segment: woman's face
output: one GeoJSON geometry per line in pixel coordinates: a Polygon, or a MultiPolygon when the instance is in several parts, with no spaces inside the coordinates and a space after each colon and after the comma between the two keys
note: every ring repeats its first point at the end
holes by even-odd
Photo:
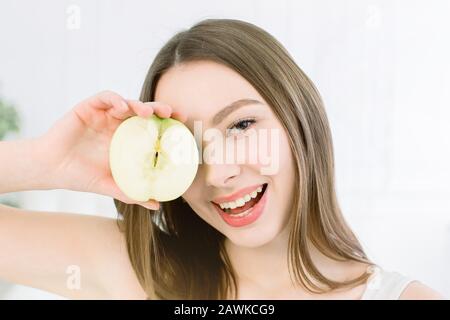
{"type": "Polygon", "coordinates": [[[202,157],[197,174],[192,184],[182,197],[201,218],[228,238],[235,245],[249,247],[257,247],[272,241],[286,227],[294,193],[294,164],[286,133],[281,124],[265,101],[251,85],[235,71],[223,65],[209,61],[198,61],[172,67],[159,79],[154,100],[168,103],[175,111],[182,110],[188,117],[186,125],[197,138],[202,152],[202,157]],[[248,104],[242,102],[228,108],[232,103],[242,99],[256,100],[248,104]]]}

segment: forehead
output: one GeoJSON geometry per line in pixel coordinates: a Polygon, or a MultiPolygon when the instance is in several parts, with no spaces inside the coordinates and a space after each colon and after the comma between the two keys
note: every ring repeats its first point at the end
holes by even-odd
{"type": "Polygon", "coordinates": [[[211,118],[217,112],[227,105],[237,100],[245,98],[251,98],[262,101],[264,100],[248,81],[232,69],[218,63],[210,61],[195,61],[173,67],[163,74],[159,80],[156,88],[154,100],[164,102],[172,106],[174,111],[181,110],[187,115],[190,120],[211,118]]]}

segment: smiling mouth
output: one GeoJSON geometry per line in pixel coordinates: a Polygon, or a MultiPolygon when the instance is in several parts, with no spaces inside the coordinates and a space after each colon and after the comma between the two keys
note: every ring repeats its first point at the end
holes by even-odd
{"type": "Polygon", "coordinates": [[[244,204],[243,206],[232,209],[230,208],[223,209],[217,204],[213,202],[212,202],[215,207],[219,210],[224,213],[228,214],[232,216],[236,216],[247,211],[248,210],[254,207],[260,200],[264,194],[267,188],[267,183],[264,183],[262,187],[262,191],[258,192],[257,196],[244,204]]]}

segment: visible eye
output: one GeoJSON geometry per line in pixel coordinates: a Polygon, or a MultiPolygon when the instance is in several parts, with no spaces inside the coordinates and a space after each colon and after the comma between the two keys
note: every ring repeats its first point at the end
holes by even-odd
{"type": "Polygon", "coordinates": [[[242,119],[234,123],[229,127],[227,129],[227,134],[231,134],[238,133],[241,131],[245,131],[246,130],[252,125],[256,122],[256,120],[251,118],[249,119],[242,119]]]}

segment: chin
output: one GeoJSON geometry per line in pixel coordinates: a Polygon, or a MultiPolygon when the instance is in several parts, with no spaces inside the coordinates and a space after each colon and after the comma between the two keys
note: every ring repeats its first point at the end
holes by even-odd
{"type": "Polygon", "coordinates": [[[254,226],[253,228],[249,228],[245,230],[228,230],[224,233],[227,239],[236,246],[250,248],[256,248],[264,246],[274,241],[281,232],[281,228],[275,228],[273,224],[269,225],[254,226]]]}

